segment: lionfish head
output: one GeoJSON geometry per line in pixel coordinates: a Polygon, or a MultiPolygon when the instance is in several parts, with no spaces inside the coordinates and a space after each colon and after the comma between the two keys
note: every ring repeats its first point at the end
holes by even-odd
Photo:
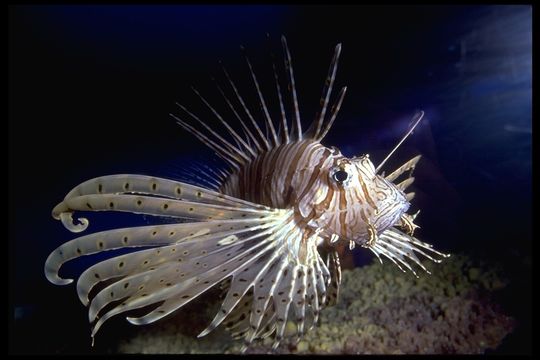
{"type": "Polygon", "coordinates": [[[340,238],[352,241],[359,245],[365,246],[369,241],[390,227],[399,223],[402,216],[409,208],[410,204],[402,190],[395,184],[376,173],[376,169],[367,154],[359,157],[347,158],[342,156],[338,156],[326,174],[328,187],[328,191],[324,191],[326,202],[321,196],[318,211],[320,215],[318,224],[324,227],[326,233],[336,235],[340,238]],[[328,196],[329,192],[333,196],[328,196]]]}

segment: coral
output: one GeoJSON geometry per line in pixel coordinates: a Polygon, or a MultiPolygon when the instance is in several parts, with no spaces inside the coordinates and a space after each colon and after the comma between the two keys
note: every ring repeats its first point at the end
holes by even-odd
{"type": "MultiPolygon", "coordinates": [[[[298,342],[294,337],[283,342],[277,350],[278,353],[357,354],[398,354],[483,353],[488,348],[494,349],[514,327],[514,320],[503,314],[501,310],[490,298],[491,293],[508,285],[501,274],[484,264],[475,262],[464,256],[456,255],[440,264],[424,264],[434,275],[420,274],[420,278],[401,272],[391,264],[382,265],[377,262],[365,267],[343,271],[342,291],[337,305],[323,310],[319,323],[298,342]]],[[[193,329],[202,329],[208,322],[210,310],[193,313],[188,318],[175,317],[163,323],[144,329],[132,339],[121,342],[117,350],[128,353],[239,353],[242,344],[231,340],[227,333],[219,329],[205,338],[197,339],[193,329]]],[[[248,353],[270,353],[272,339],[266,339],[254,344],[248,349],[248,353]]],[[[287,326],[287,332],[294,333],[295,326],[291,321],[287,326]]]]}

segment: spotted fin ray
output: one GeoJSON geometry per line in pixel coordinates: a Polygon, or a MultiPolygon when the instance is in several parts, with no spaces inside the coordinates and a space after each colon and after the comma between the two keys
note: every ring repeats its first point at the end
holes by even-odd
{"type": "Polygon", "coordinates": [[[66,228],[73,232],[80,232],[85,230],[88,225],[88,220],[84,218],[78,219],[81,224],[73,224],[72,211],[121,211],[160,216],[165,216],[204,220],[234,218],[235,216],[244,217],[251,215],[258,210],[270,210],[266,207],[228,196],[218,192],[182,182],[149,176],[139,175],[122,174],[98,177],[84,182],[73,189],[67,194],[63,201],[54,208],[52,214],[55,219],[60,219],[66,228]]]}
{"type": "Polygon", "coordinates": [[[316,249],[319,239],[315,233],[307,239],[294,221],[293,210],[273,209],[182,182],[138,175],[112,175],[89,180],[73,189],[53,211],[53,217],[60,219],[67,214],[69,219],[62,222],[69,228],[72,214],[76,211],[127,211],[146,214],[184,218],[187,222],[172,224],[144,226],[103,231],[78,237],[62,245],[52,252],[45,264],[45,274],[50,281],[59,285],[69,284],[73,279],[62,279],[58,273],[63,263],[81,256],[128,247],[141,249],[135,252],[110,258],[93,265],[83,272],[77,282],[77,291],[81,302],[89,307],[89,321],[93,324],[92,337],[110,317],[152,305],[156,306],[146,314],[126,317],[130,322],[138,325],[152,323],[172,313],[211,288],[228,279],[230,282],[220,310],[208,327],[200,336],[205,335],[224,322],[236,325],[236,334],[241,333],[247,345],[257,338],[275,333],[276,347],[283,335],[287,319],[293,315],[298,323],[298,335],[303,334],[305,318],[316,319],[325,301],[326,289],[330,283],[330,272],[316,249]]]}

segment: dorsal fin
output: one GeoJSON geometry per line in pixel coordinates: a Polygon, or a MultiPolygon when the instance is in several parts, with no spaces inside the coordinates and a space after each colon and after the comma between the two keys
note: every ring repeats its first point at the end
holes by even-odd
{"type": "Polygon", "coordinates": [[[208,102],[199,92],[194,86],[192,89],[195,93],[212,112],[218,119],[226,128],[234,139],[244,147],[254,158],[256,155],[249,145],[239,136],[236,132],[208,102]]]}
{"type": "Polygon", "coordinates": [[[262,110],[265,116],[266,124],[270,131],[273,146],[278,146],[278,140],[272,120],[269,114],[267,106],[263,96],[258,82],[250,61],[247,56],[245,48],[242,45],[241,48],[244,54],[245,58],[247,64],[254,84],[258,95],[262,110]]]}
{"type": "MultiPolygon", "coordinates": [[[[341,50],[341,43],[336,46],[320,100],[321,108],[306,134],[303,134],[291,56],[285,36],[281,36],[285,68],[285,74],[288,80],[288,88],[291,95],[292,107],[292,124],[288,124],[278,73],[273,53],[270,51],[276,91],[280,109],[281,119],[278,123],[277,130],[271,116],[259,82],[250,61],[242,47],[251,78],[256,91],[264,120],[264,128],[256,120],[234,82],[224,66],[220,63],[224,75],[234,95],[229,98],[222,87],[212,78],[227,105],[241,125],[243,134],[231,123],[196,89],[192,87],[193,91],[227,130],[228,134],[224,138],[224,133],[213,128],[182,105],[176,104],[208,131],[207,136],[200,130],[178,117],[172,115],[183,128],[190,132],[235,168],[250,162],[260,154],[270,150],[283,143],[302,140],[304,137],[319,141],[324,137],[331,127],[340,108],[346,91],[344,86],[331,109],[328,117],[328,108],[335,79],[341,50]],[[242,110],[237,111],[239,105],[242,110]],[[246,115],[249,121],[244,120],[246,115]],[[244,115],[241,115],[243,109],[244,115]]],[[[267,33],[267,37],[270,44],[270,37],[267,33]]]]}
{"type": "Polygon", "coordinates": [[[337,71],[338,63],[341,51],[341,44],[338,44],[335,48],[334,55],[331,62],[328,74],[323,86],[323,91],[320,100],[321,110],[317,114],[315,119],[306,133],[307,136],[316,139],[319,135],[322,129],[323,124],[326,113],[327,108],[330,98],[337,71]]]}
{"type": "Polygon", "coordinates": [[[227,96],[214,78],[212,78],[214,82],[215,82],[219,92],[220,92],[226,102],[228,106],[234,114],[240,123],[246,135],[246,139],[249,145],[250,145],[250,139],[254,144],[257,149],[258,152],[262,151],[262,148],[260,144],[249,128],[244,122],[227,96]]]}
{"type": "Polygon", "coordinates": [[[275,63],[275,57],[271,49],[270,42],[270,37],[267,33],[267,37],[270,50],[270,54],[272,62],[273,71],[276,87],[277,94],[280,107],[281,119],[281,140],[284,144],[289,142],[289,137],[287,120],[283,102],[282,98],[280,85],[275,63]]]}
{"type": "Polygon", "coordinates": [[[289,90],[291,91],[293,104],[294,120],[295,120],[292,125],[291,134],[293,139],[298,140],[302,140],[302,129],[299,111],[296,88],[295,84],[294,75],[291,57],[286,38],[282,35],[281,39],[284,53],[285,67],[287,72],[289,76],[289,90]]]}
{"type": "Polygon", "coordinates": [[[331,110],[331,118],[326,124],[320,134],[316,140],[321,141],[326,135],[330,129],[340,109],[345,95],[347,90],[347,87],[343,87],[340,92],[337,102],[334,105],[331,110]]]}
{"type": "Polygon", "coordinates": [[[261,141],[268,150],[272,149],[268,141],[262,132],[260,128],[249,110],[246,105],[235,84],[229,75],[226,69],[222,65],[222,69],[237,98],[241,104],[246,114],[251,121],[252,124],[255,129],[257,134],[258,134],[261,141]]]}

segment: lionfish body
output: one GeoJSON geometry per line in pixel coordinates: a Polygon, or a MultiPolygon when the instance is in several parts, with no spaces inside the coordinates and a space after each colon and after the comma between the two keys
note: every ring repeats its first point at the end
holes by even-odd
{"type": "Polygon", "coordinates": [[[200,337],[222,324],[249,345],[254,339],[273,335],[276,347],[282,339],[287,319],[296,321],[298,336],[316,323],[321,309],[337,301],[341,272],[336,243],[346,240],[352,249],[357,244],[389,259],[401,269],[406,268],[414,272],[408,259],[427,271],[417,257],[417,252],[438,263],[431,255],[447,256],[413,237],[414,216],[405,213],[414,194],[404,192],[414,179],[410,174],[420,157],[415,157],[386,177],[380,175],[368,156],[346,158],[337,149],[323,146],[321,141],[331,127],[343,100],[346,88],[342,89],[334,106],[328,108],[341,48],[337,46],[323,91],[321,110],[308,131],[302,132],[290,55],[286,42],[282,37],[286,69],[293,106],[293,122],[287,120],[275,63],[273,67],[281,115],[279,122],[271,119],[250,62],[246,58],[265,119],[266,135],[254,119],[234,83],[225,70],[225,76],[240,106],[235,107],[223,90],[218,88],[244,131],[241,136],[194,88],[195,92],[226,128],[233,140],[227,140],[183,106],[177,105],[207,129],[206,134],[173,114],[179,124],[208,146],[230,166],[227,172],[209,169],[206,175],[213,178],[212,189],[172,180],[139,175],[110,175],[89,180],[74,188],[53,210],[53,216],[74,232],[84,231],[88,225],[88,219],[79,218],[79,224],[73,224],[73,211],[124,211],[179,219],[177,223],[114,229],[82,236],[63,244],[50,254],[45,265],[45,275],[54,284],[69,284],[72,280],[59,277],[58,272],[64,262],[83,255],[127,247],[142,247],[139,251],[114,257],[91,266],[78,278],[77,289],[80,300],[89,307],[89,320],[93,325],[92,338],[109,317],[136,309],[149,309],[145,315],[126,317],[132,324],[148,324],[167,316],[219,283],[226,291],[220,310],[200,337]],[[407,172],[408,178],[396,185],[393,181],[407,172]]]}

